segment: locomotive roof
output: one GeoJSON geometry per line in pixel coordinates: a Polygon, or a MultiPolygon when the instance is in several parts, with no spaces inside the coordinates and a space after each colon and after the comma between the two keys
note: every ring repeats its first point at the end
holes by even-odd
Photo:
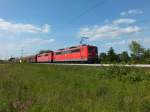
{"type": "Polygon", "coordinates": [[[42,55],[54,52],[52,51],[48,51],[50,52],[40,53],[37,55],[42,55]]]}
{"type": "MultiPolygon", "coordinates": [[[[78,45],[64,48],[63,49],[59,49],[56,51],[55,52],[62,52],[66,50],[76,49],[81,47],[82,46],[87,46],[96,47],[96,46],[84,44],[80,45],[78,45]]],[[[33,55],[22,57],[22,59],[29,58],[33,58],[39,55],[42,55],[54,52],[54,51],[51,51],[47,52],[39,54],[33,55]]],[[[19,59],[19,58],[18,57],[18,59],[19,59]]]]}
{"type": "Polygon", "coordinates": [[[83,45],[79,45],[70,47],[62,48],[64,49],[58,49],[56,52],[67,50],[74,49],[78,48],[82,46],[91,46],[96,47],[92,45],[88,45],[84,44],[83,45]]]}

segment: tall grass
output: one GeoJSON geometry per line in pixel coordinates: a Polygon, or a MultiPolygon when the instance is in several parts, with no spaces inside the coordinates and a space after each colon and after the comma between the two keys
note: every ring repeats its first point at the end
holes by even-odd
{"type": "Polygon", "coordinates": [[[150,70],[137,68],[119,67],[100,68],[94,67],[65,66],[48,65],[22,64],[5,64],[0,66],[0,112],[150,112],[150,70]]]}

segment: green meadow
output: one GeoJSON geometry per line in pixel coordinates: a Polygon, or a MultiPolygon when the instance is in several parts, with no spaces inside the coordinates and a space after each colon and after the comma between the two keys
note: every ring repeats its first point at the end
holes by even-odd
{"type": "Polygon", "coordinates": [[[117,67],[116,66],[110,67],[93,67],[69,66],[30,64],[0,64],[0,112],[150,112],[150,69],[143,68],[139,68],[117,67]]]}

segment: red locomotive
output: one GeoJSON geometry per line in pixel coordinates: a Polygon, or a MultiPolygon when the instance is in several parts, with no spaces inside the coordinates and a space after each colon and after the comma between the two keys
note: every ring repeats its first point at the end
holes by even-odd
{"type": "Polygon", "coordinates": [[[86,45],[82,45],[78,46],[75,46],[67,48],[61,49],[58,50],[54,52],[52,51],[45,53],[39,54],[35,56],[29,57],[26,59],[30,62],[44,63],[61,62],[77,62],[92,63],[96,63],[98,60],[98,48],[96,46],[86,45]]]}
{"type": "Polygon", "coordinates": [[[63,49],[61,49],[55,52],[54,55],[54,62],[96,62],[98,58],[98,52],[97,47],[88,45],[83,45],[79,46],[75,46],[63,49]]]}

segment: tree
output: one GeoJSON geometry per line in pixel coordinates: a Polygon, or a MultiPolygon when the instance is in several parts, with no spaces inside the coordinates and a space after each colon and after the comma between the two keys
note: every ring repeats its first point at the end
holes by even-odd
{"type": "Polygon", "coordinates": [[[150,64],[150,49],[146,49],[144,52],[143,59],[144,59],[144,63],[146,63],[150,64]]]}
{"type": "Polygon", "coordinates": [[[145,50],[138,42],[134,41],[132,41],[130,45],[129,46],[129,47],[131,51],[131,56],[133,63],[137,63],[138,61],[138,64],[141,60],[145,50]]]}
{"type": "Polygon", "coordinates": [[[119,58],[121,62],[125,62],[125,63],[129,62],[130,58],[127,51],[123,51],[119,56],[119,58]]]}
{"type": "Polygon", "coordinates": [[[144,49],[138,42],[134,41],[133,40],[129,46],[130,49],[133,55],[139,57],[144,53],[144,49]]]}
{"type": "Polygon", "coordinates": [[[100,53],[99,58],[101,63],[105,63],[107,59],[107,54],[105,53],[100,53]]]}
{"type": "Polygon", "coordinates": [[[117,56],[113,48],[111,47],[108,52],[107,55],[107,60],[110,62],[117,62],[117,56]]]}

